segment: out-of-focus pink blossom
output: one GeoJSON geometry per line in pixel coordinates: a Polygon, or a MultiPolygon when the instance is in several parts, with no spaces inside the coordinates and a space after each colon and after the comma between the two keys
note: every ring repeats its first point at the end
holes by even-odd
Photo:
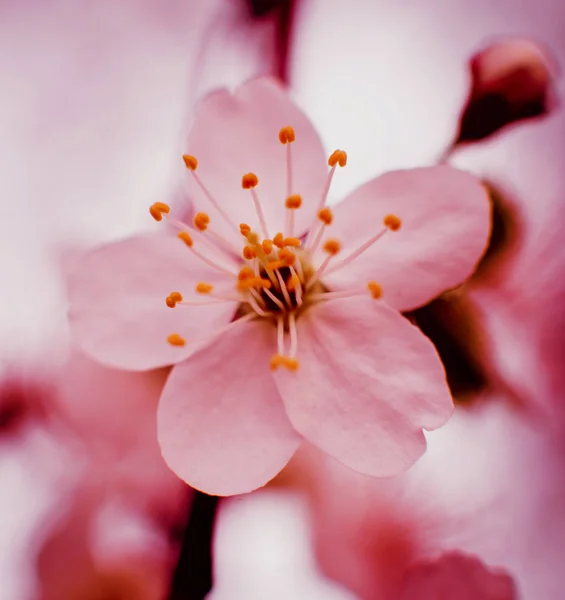
{"type": "Polygon", "coordinates": [[[564,372],[562,367],[565,348],[563,341],[565,326],[562,308],[565,297],[565,288],[562,275],[565,258],[562,241],[562,231],[565,223],[564,180],[562,166],[565,155],[565,116],[561,109],[555,115],[533,127],[516,129],[499,138],[455,155],[454,164],[471,169],[491,184],[500,198],[504,210],[510,213],[517,224],[506,232],[510,237],[495,256],[484,265],[478,276],[468,287],[468,301],[472,315],[487,334],[477,359],[522,401],[542,409],[545,413],[560,418],[549,420],[553,424],[564,424],[562,400],[565,388],[564,372]]]}
{"type": "Polygon", "coordinates": [[[490,570],[478,558],[454,552],[445,554],[433,561],[421,561],[411,566],[405,573],[399,600],[478,600],[513,600],[517,598],[512,578],[507,574],[498,570],[490,570]]]}
{"type": "Polygon", "coordinates": [[[565,479],[562,472],[563,441],[539,421],[524,420],[520,414],[509,411],[501,398],[486,398],[471,410],[458,409],[445,427],[429,434],[427,454],[407,473],[385,480],[372,480],[361,476],[320,455],[308,454],[302,464],[301,484],[310,491],[318,559],[327,574],[356,592],[365,600],[397,598],[402,588],[403,573],[414,563],[436,557],[445,552],[457,551],[478,556],[485,564],[503,568],[513,578],[519,597],[543,600],[559,600],[562,593],[560,558],[565,550],[564,519],[565,479]]]}
{"type": "Polygon", "coordinates": [[[74,482],[61,496],[58,508],[35,534],[42,541],[38,561],[38,598],[45,600],[101,599],[115,595],[121,598],[159,600],[166,594],[178,549],[171,535],[173,529],[182,523],[188,499],[187,489],[170,471],[163,460],[156,439],[156,404],[166,376],[166,372],[131,373],[109,369],[94,362],[75,351],[51,382],[52,394],[46,426],[72,460],[74,467],[74,482]]]}
{"type": "Polygon", "coordinates": [[[565,43],[554,23],[562,17],[561,0],[545,0],[541,11],[537,0],[525,0],[518,5],[512,0],[478,0],[472,3],[432,0],[401,5],[391,0],[352,0],[346,3],[335,0],[303,0],[298,4],[294,32],[290,82],[311,114],[324,140],[333,145],[338,141],[351,149],[362,148],[358,155],[352,155],[352,173],[360,182],[377,168],[384,170],[427,163],[437,159],[453,141],[462,109],[467,99],[471,82],[465,67],[471,57],[490,44],[525,37],[538,43],[556,57],[565,56],[565,43]]]}
{"type": "Polygon", "coordinates": [[[485,138],[507,125],[526,119],[545,115],[555,109],[557,102],[555,86],[556,67],[552,59],[539,45],[528,39],[519,38],[495,43],[475,54],[470,61],[471,80],[472,84],[468,100],[461,116],[459,132],[456,137],[455,144],[480,140],[485,138]]]}
{"type": "Polygon", "coordinates": [[[108,499],[108,494],[87,485],[76,494],[72,504],[42,546],[38,559],[38,598],[45,600],[101,599],[112,597],[127,599],[160,600],[165,596],[175,556],[162,533],[148,518],[130,505],[117,512],[108,499]],[[115,511],[115,515],[107,514],[115,511]]]}
{"type": "Polygon", "coordinates": [[[452,407],[442,368],[429,341],[396,311],[413,309],[459,283],[471,273],[484,248],[489,230],[488,203],[484,188],[468,174],[444,166],[389,173],[362,186],[333,211],[324,205],[337,167],[345,167],[347,155],[338,149],[326,161],[322,146],[312,125],[275,82],[260,78],[241,86],[234,96],[221,90],[201,103],[184,158],[192,178],[191,193],[196,214],[190,226],[172,217],[168,204],[153,204],[151,212],[158,222],[165,217],[180,233],[131,238],[93,251],[80,262],[70,281],[70,321],[77,340],[92,356],[115,366],[143,369],[178,362],[167,383],[159,409],[159,439],[168,462],[175,472],[196,487],[219,494],[241,493],[264,484],[284,466],[299,444],[302,436],[350,467],[373,476],[391,475],[409,467],[426,449],[422,429],[436,429],[450,416],[452,407]],[[210,328],[219,329],[213,343],[210,328]]]}
{"type": "Polygon", "coordinates": [[[83,454],[89,486],[99,485],[110,490],[111,494],[141,510],[146,510],[163,519],[173,519],[183,505],[186,489],[170,471],[163,460],[156,438],[156,412],[158,401],[167,377],[167,370],[135,373],[105,367],[74,350],[58,376],[54,401],[61,425],[67,432],[68,442],[74,446],[77,455],[83,454]]]}

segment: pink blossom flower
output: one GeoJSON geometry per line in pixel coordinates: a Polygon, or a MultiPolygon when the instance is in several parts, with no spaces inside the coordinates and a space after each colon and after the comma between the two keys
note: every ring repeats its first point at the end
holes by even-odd
{"type": "Polygon", "coordinates": [[[561,559],[565,549],[565,479],[563,471],[563,436],[551,431],[541,419],[523,419],[523,414],[508,410],[504,397],[483,397],[467,410],[459,405],[447,425],[429,435],[427,452],[411,470],[396,477],[384,479],[370,479],[345,468],[305,444],[285,471],[286,481],[294,481],[309,492],[317,557],[325,573],[354,591],[364,600],[398,597],[405,571],[413,564],[455,550],[480,557],[486,564],[503,568],[511,574],[521,598],[556,600],[562,597],[561,559]]]}
{"type": "Polygon", "coordinates": [[[77,352],[72,352],[60,371],[52,373],[50,406],[51,431],[68,459],[66,474],[73,473],[73,484],[58,492],[58,503],[35,533],[36,541],[38,588],[34,596],[43,600],[56,600],[116,597],[155,600],[165,598],[178,552],[177,544],[170,535],[172,528],[184,520],[190,492],[167,467],[161,456],[154,434],[156,405],[167,374],[163,371],[135,373],[107,368],[77,352]]]}
{"type": "Polygon", "coordinates": [[[70,281],[70,320],[76,339],[86,351],[106,364],[140,370],[178,362],[165,385],[158,412],[158,435],[168,466],[193,486],[215,494],[241,493],[263,485],[287,463],[303,437],[350,468],[372,476],[388,476],[408,468],[426,450],[423,429],[436,429],[448,419],[453,409],[443,369],[432,344],[398,312],[414,309],[464,280],[472,271],[485,246],[489,231],[489,205],[484,187],[470,175],[446,166],[391,172],[366,183],[332,210],[325,203],[337,168],[346,166],[347,155],[338,149],[327,159],[314,128],[278,85],[269,79],[258,79],[241,86],[233,96],[223,90],[211,95],[200,105],[184,158],[194,205],[193,222],[188,225],[173,217],[167,204],[155,203],[151,215],[181,230],[176,234],[142,235],[99,248],[86,255],[70,281]]]}
{"type": "Polygon", "coordinates": [[[558,104],[555,82],[558,69],[548,51],[527,38],[515,38],[501,41],[490,45],[472,56],[469,65],[472,82],[468,100],[461,116],[459,131],[454,144],[484,139],[503,127],[521,120],[546,115],[553,111],[558,104]]]}
{"type": "Polygon", "coordinates": [[[405,574],[403,586],[400,596],[400,600],[450,600],[456,598],[460,600],[515,600],[517,596],[514,584],[511,577],[505,572],[498,570],[490,570],[477,558],[456,552],[452,552],[443,555],[433,561],[422,561],[411,566],[405,574]]]}

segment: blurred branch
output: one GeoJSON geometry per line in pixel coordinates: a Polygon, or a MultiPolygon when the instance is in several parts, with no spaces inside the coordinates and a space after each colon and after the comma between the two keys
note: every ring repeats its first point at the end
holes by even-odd
{"type": "Polygon", "coordinates": [[[212,543],[215,519],[219,500],[217,496],[210,496],[199,491],[195,490],[190,505],[188,519],[176,568],[173,576],[168,600],[203,600],[212,587],[212,543]]]}

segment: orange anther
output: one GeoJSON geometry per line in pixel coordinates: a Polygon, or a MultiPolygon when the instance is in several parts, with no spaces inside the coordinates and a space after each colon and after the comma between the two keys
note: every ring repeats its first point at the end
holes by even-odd
{"type": "Polygon", "coordinates": [[[193,245],[193,240],[189,233],[185,231],[184,231],[177,233],[177,237],[181,240],[187,245],[185,246],[192,247],[193,245]]]}
{"type": "Polygon", "coordinates": [[[265,278],[264,278],[259,277],[255,278],[253,282],[254,286],[259,287],[266,288],[264,289],[269,289],[273,286],[272,285],[270,280],[265,278]]]}
{"type": "Polygon", "coordinates": [[[274,260],[268,262],[268,267],[273,271],[277,270],[285,266],[286,266],[285,262],[281,260],[274,260]]]}
{"type": "Polygon", "coordinates": [[[245,291],[251,288],[255,287],[259,287],[263,288],[268,289],[272,286],[270,280],[259,277],[255,276],[243,279],[239,279],[237,287],[240,291],[245,291]]]}
{"type": "Polygon", "coordinates": [[[250,260],[254,259],[257,256],[255,247],[251,245],[247,245],[245,246],[244,246],[242,254],[245,259],[250,260]]]}
{"type": "Polygon", "coordinates": [[[297,274],[293,273],[288,279],[286,283],[287,289],[291,291],[296,289],[301,286],[301,282],[300,279],[297,274]]]}
{"type": "Polygon", "coordinates": [[[256,276],[252,268],[245,266],[239,271],[238,276],[238,280],[241,281],[247,280],[256,276]]]}
{"type": "Polygon", "coordinates": [[[297,371],[299,367],[299,362],[296,358],[290,357],[285,357],[285,359],[282,364],[284,367],[291,371],[297,371]]]}
{"type": "Polygon", "coordinates": [[[197,284],[195,289],[197,293],[202,294],[208,294],[212,292],[213,288],[211,284],[203,282],[200,282],[197,284]]]}
{"type": "Polygon", "coordinates": [[[283,240],[283,242],[284,246],[297,247],[301,246],[301,241],[299,238],[293,237],[288,237],[283,240]]]}
{"type": "Polygon", "coordinates": [[[174,346],[181,347],[185,346],[186,342],[186,341],[183,337],[176,333],[172,333],[174,334],[170,334],[167,338],[168,343],[174,346]]]}
{"type": "Polygon", "coordinates": [[[241,234],[246,237],[251,231],[251,230],[250,226],[244,223],[241,223],[239,226],[241,234]]]}
{"type": "Polygon", "coordinates": [[[341,244],[338,240],[334,239],[329,239],[324,243],[323,248],[323,250],[329,254],[332,255],[336,255],[341,249],[341,244]]]}
{"type": "Polygon", "coordinates": [[[279,248],[283,248],[284,246],[284,238],[283,234],[279,232],[274,236],[273,241],[274,245],[278,247],[279,248]]]}
{"type": "Polygon", "coordinates": [[[202,213],[197,213],[194,217],[193,221],[194,225],[197,229],[201,231],[205,231],[208,227],[209,221],[210,223],[210,218],[208,214],[201,212],[202,213]]]}
{"type": "Polygon", "coordinates": [[[256,187],[258,184],[258,177],[253,173],[248,173],[242,176],[242,188],[245,189],[250,189],[256,187]]]}
{"type": "Polygon", "coordinates": [[[271,357],[270,362],[270,369],[274,371],[278,369],[281,365],[285,357],[279,354],[276,354],[271,357]]]}
{"type": "Polygon", "coordinates": [[[191,155],[186,154],[184,155],[183,156],[183,160],[185,164],[186,167],[190,170],[194,171],[196,170],[198,166],[198,162],[196,158],[195,157],[191,155]]]}
{"type": "Polygon", "coordinates": [[[182,295],[178,292],[172,292],[166,299],[166,305],[171,308],[174,308],[179,301],[180,303],[183,299],[182,295]]]}
{"type": "Polygon", "coordinates": [[[295,141],[295,133],[294,129],[290,126],[286,126],[281,128],[279,132],[279,139],[282,144],[290,143],[295,141]]]}
{"type": "Polygon", "coordinates": [[[150,206],[149,210],[152,217],[157,221],[161,221],[163,213],[167,215],[170,211],[170,207],[166,204],[161,202],[156,202],[150,206]]]}
{"type": "Polygon", "coordinates": [[[328,160],[328,165],[333,168],[337,163],[340,167],[344,167],[347,163],[347,155],[345,151],[339,150],[335,150],[330,156],[328,160]]]}
{"type": "Polygon", "coordinates": [[[325,207],[325,208],[320,209],[318,212],[318,218],[324,225],[328,226],[332,223],[333,219],[333,214],[330,208],[325,207]]]}
{"type": "Polygon", "coordinates": [[[286,368],[291,371],[296,371],[299,367],[299,363],[297,359],[292,357],[288,357],[280,354],[276,354],[270,358],[270,367],[273,371],[277,369],[282,366],[286,368]]]}
{"type": "Polygon", "coordinates": [[[282,263],[283,261],[283,266],[291,266],[295,263],[296,259],[295,253],[291,250],[287,248],[282,248],[279,252],[279,258],[282,263]]]}
{"type": "Polygon", "coordinates": [[[295,194],[288,197],[285,202],[285,205],[287,209],[297,209],[301,207],[302,203],[302,198],[299,194],[295,194]]]}
{"type": "Polygon", "coordinates": [[[382,288],[378,283],[374,281],[370,281],[369,283],[368,281],[367,287],[371,295],[374,299],[378,299],[382,297],[382,288]]]}
{"type": "Polygon", "coordinates": [[[262,248],[266,255],[269,255],[272,251],[273,247],[273,243],[272,240],[266,239],[262,241],[262,248]]]}
{"type": "Polygon", "coordinates": [[[402,224],[401,218],[394,214],[390,214],[384,217],[384,225],[391,230],[395,231],[399,230],[402,224]]]}

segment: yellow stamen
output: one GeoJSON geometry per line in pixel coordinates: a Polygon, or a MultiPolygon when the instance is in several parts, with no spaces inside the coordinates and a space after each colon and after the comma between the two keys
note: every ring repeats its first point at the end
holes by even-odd
{"type": "Polygon", "coordinates": [[[293,237],[288,237],[283,239],[283,246],[297,247],[301,246],[301,241],[299,238],[293,237]]]}
{"type": "Polygon", "coordinates": [[[194,225],[198,230],[202,231],[206,231],[208,227],[209,221],[210,223],[210,218],[208,214],[203,212],[195,214],[193,221],[194,225]]]}
{"type": "Polygon", "coordinates": [[[152,217],[157,221],[161,221],[163,217],[162,215],[170,213],[170,208],[167,204],[160,202],[156,202],[150,206],[149,211],[152,217]]]}
{"type": "Polygon", "coordinates": [[[338,240],[334,239],[329,239],[324,243],[323,248],[323,250],[329,254],[332,255],[336,255],[341,249],[341,244],[338,240]]]}
{"type": "Polygon", "coordinates": [[[320,209],[318,212],[318,218],[324,225],[328,226],[332,223],[333,219],[333,214],[330,208],[325,207],[325,208],[320,209]]]}
{"type": "Polygon", "coordinates": [[[378,283],[374,281],[370,281],[369,283],[368,281],[367,287],[371,295],[374,299],[378,299],[382,297],[382,288],[378,283]]]}
{"type": "Polygon", "coordinates": [[[385,217],[383,223],[388,228],[392,231],[396,231],[400,229],[402,222],[398,216],[394,214],[390,214],[385,217]]]}
{"type": "Polygon", "coordinates": [[[213,288],[211,284],[203,282],[199,282],[196,287],[195,289],[197,293],[202,294],[208,294],[212,292],[213,288]]]}
{"type": "Polygon", "coordinates": [[[302,198],[299,194],[295,194],[288,197],[285,202],[285,205],[287,209],[297,209],[301,207],[302,203],[302,198]]]}
{"type": "Polygon", "coordinates": [[[258,178],[255,174],[250,172],[242,176],[242,188],[245,189],[251,189],[257,186],[258,184],[258,178]]]}
{"type": "Polygon", "coordinates": [[[173,346],[182,347],[186,345],[186,341],[183,337],[176,333],[172,333],[174,334],[170,334],[167,338],[168,343],[172,345],[173,346]]]}
{"type": "Polygon", "coordinates": [[[328,160],[328,165],[333,168],[337,163],[340,167],[344,167],[347,163],[347,155],[345,151],[339,150],[335,150],[331,155],[328,160]]]}
{"type": "Polygon", "coordinates": [[[244,246],[242,254],[245,259],[250,260],[254,259],[257,255],[255,246],[249,245],[245,245],[247,246],[244,246]]]}
{"type": "Polygon", "coordinates": [[[282,248],[279,252],[279,259],[283,262],[284,266],[291,266],[295,263],[296,259],[296,255],[290,249],[286,248],[282,248]]]}
{"type": "Polygon", "coordinates": [[[295,133],[294,129],[290,126],[286,126],[281,128],[279,132],[279,141],[283,144],[291,143],[295,141],[295,133]]]}
{"type": "Polygon", "coordinates": [[[299,367],[299,363],[297,359],[289,357],[279,354],[274,354],[270,360],[270,367],[272,371],[276,370],[281,366],[286,368],[291,371],[296,371],[299,367]]]}
{"type": "Polygon", "coordinates": [[[272,284],[270,280],[259,277],[254,276],[247,278],[243,279],[239,279],[237,285],[238,290],[245,291],[251,288],[258,287],[268,289],[272,288],[272,284]]]}
{"type": "Polygon", "coordinates": [[[259,239],[258,235],[254,232],[251,232],[246,236],[250,244],[255,245],[256,245],[259,243],[259,239]]]}
{"type": "Polygon", "coordinates": [[[193,240],[191,236],[186,231],[182,231],[177,234],[177,237],[181,240],[190,248],[193,246],[193,240]]]}
{"type": "Polygon", "coordinates": [[[245,266],[239,271],[238,276],[238,281],[242,281],[255,277],[255,274],[252,268],[245,266]]]}
{"type": "Polygon", "coordinates": [[[198,162],[196,158],[195,157],[191,155],[186,154],[184,155],[183,156],[183,160],[185,164],[186,167],[190,170],[194,171],[196,170],[198,166],[198,162]]]}
{"type": "Polygon", "coordinates": [[[244,223],[241,223],[239,226],[241,234],[246,237],[248,236],[251,231],[251,230],[250,226],[244,223]]]}
{"type": "Polygon", "coordinates": [[[262,248],[266,255],[269,255],[272,251],[273,247],[273,243],[272,240],[266,239],[262,241],[262,248]]]}
{"type": "Polygon", "coordinates": [[[178,302],[182,302],[183,298],[181,294],[178,292],[172,292],[166,299],[166,305],[171,308],[174,308],[178,302]]]}
{"type": "Polygon", "coordinates": [[[286,283],[288,291],[292,291],[298,288],[301,284],[301,283],[300,279],[296,273],[295,273],[289,277],[286,283]]]}
{"type": "Polygon", "coordinates": [[[273,244],[279,248],[283,248],[284,246],[284,238],[283,234],[280,232],[274,236],[273,240],[273,244]]]}

